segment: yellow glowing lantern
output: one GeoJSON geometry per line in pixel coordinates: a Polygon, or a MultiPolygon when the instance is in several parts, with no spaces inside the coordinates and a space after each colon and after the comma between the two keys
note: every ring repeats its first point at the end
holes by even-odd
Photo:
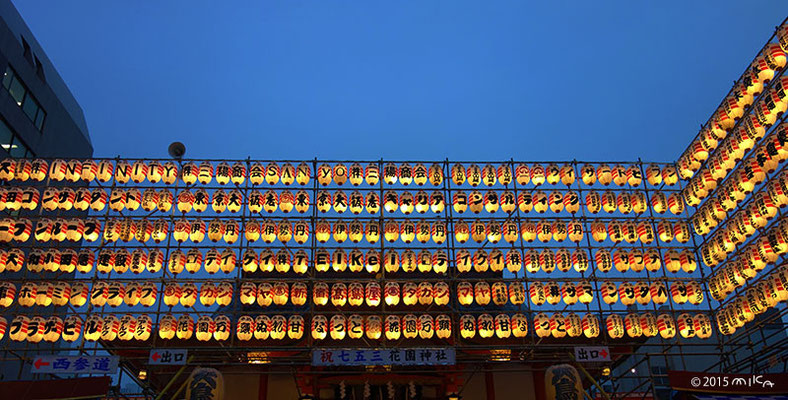
{"type": "Polygon", "coordinates": [[[512,315],[509,322],[512,335],[516,338],[521,338],[526,337],[528,330],[528,322],[526,317],[522,314],[517,313],[512,315]]]}
{"type": "Polygon", "coordinates": [[[391,340],[399,340],[401,333],[401,321],[399,315],[388,315],[385,320],[384,327],[385,335],[386,339],[391,340]]]}
{"type": "Polygon", "coordinates": [[[614,304],[618,299],[618,291],[615,284],[609,281],[604,281],[600,286],[600,292],[602,296],[603,301],[607,304],[614,304]]]}
{"type": "Polygon", "coordinates": [[[133,335],[133,340],[143,341],[147,341],[150,337],[152,329],[152,320],[149,315],[144,314],[137,317],[137,323],[133,335]]]}
{"type": "Polygon", "coordinates": [[[381,337],[383,323],[379,316],[372,315],[365,318],[365,334],[368,339],[376,340],[381,337]]]}
{"type": "Polygon", "coordinates": [[[460,334],[462,338],[467,339],[473,338],[476,334],[476,318],[472,315],[465,314],[460,317],[459,324],[460,334]]]}
{"type": "Polygon", "coordinates": [[[229,305],[232,301],[233,295],[233,285],[229,282],[224,281],[217,284],[216,297],[216,304],[221,306],[225,306],[229,305]]]}
{"type": "Polygon", "coordinates": [[[664,339],[669,339],[674,337],[676,333],[676,325],[672,316],[668,314],[660,314],[657,318],[657,325],[660,335],[664,339]]]}
{"type": "Polygon", "coordinates": [[[683,338],[692,338],[696,335],[693,316],[687,313],[683,313],[678,315],[676,319],[676,323],[677,329],[683,338]]]}
{"type": "Polygon", "coordinates": [[[228,339],[230,335],[231,325],[231,321],[227,316],[223,315],[218,315],[214,320],[214,327],[213,338],[218,341],[224,341],[228,339]]]}
{"type": "Polygon", "coordinates": [[[284,339],[287,332],[287,319],[282,315],[275,315],[271,319],[271,323],[268,325],[268,329],[270,337],[275,340],[280,340],[284,339]]]}
{"type": "MultiPolygon", "coordinates": [[[[107,322],[112,323],[112,320],[106,320],[100,316],[95,314],[87,317],[85,321],[84,332],[83,336],[86,341],[96,341],[100,338],[106,341],[114,341],[117,337],[117,331],[118,329],[113,326],[107,326],[107,322]]],[[[117,322],[119,328],[119,320],[113,316],[114,320],[117,322]]]]}
{"type": "Polygon", "coordinates": [[[366,284],[364,290],[364,295],[365,301],[367,306],[372,307],[376,307],[380,304],[381,296],[381,288],[378,283],[373,281],[366,284]]]}
{"type": "Polygon", "coordinates": [[[195,328],[195,337],[200,341],[207,341],[211,339],[216,328],[214,320],[210,316],[204,315],[198,318],[195,328]]]}
{"type": "Polygon", "coordinates": [[[621,250],[617,250],[613,257],[613,262],[616,270],[623,273],[626,272],[630,269],[631,263],[629,253],[626,249],[621,250]]]}
{"type": "Polygon", "coordinates": [[[333,306],[340,307],[344,306],[347,302],[348,292],[347,287],[343,282],[338,282],[331,285],[331,302],[333,306]]]}
{"type": "Polygon", "coordinates": [[[297,340],[302,339],[305,327],[305,322],[303,317],[299,315],[292,315],[286,320],[287,330],[287,335],[289,339],[297,340]]]}
{"type": "MultiPolygon", "coordinates": [[[[63,328],[61,333],[61,337],[64,341],[69,342],[73,342],[77,340],[82,332],[82,319],[75,315],[70,315],[63,320],[63,328]]],[[[10,339],[14,340],[13,335],[10,339]]],[[[12,328],[11,333],[14,332],[12,328]]],[[[13,328],[13,322],[12,325],[13,328]]]]}
{"type": "Polygon", "coordinates": [[[412,282],[407,282],[402,285],[401,294],[403,305],[410,306],[418,304],[419,290],[418,285],[412,282]]]}
{"type": "Polygon", "coordinates": [[[9,338],[13,341],[23,341],[27,339],[28,335],[28,331],[31,320],[27,316],[21,315],[17,315],[12,321],[9,328],[9,338]]]}
{"type": "Polygon", "coordinates": [[[252,339],[254,332],[256,328],[255,321],[251,316],[244,315],[239,317],[236,324],[236,336],[239,340],[244,341],[248,341],[252,339]]]}
{"type": "Polygon", "coordinates": [[[399,304],[400,298],[400,287],[398,283],[394,282],[387,282],[384,287],[384,291],[385,301],[386,305],[393,306],[399,304]]]}
{"type": "Polygon", "coordinates": [[[401,321],[401,325],[402,335],[405,339],[412,339],[417,337],[419,328],[418,325],[418,320],[416,316],[412,314],[407,314],[402,317],[401,321]]]}
{"type": "Polygon", "coordinates": [[[542,338],[549,337],[551,334],[550,317],[546,314],[540,312],[534,316],[534,330],[538,337],[542,338]]]}
{"type": "Polygon", "coordinates": [[[612,339],[617,339],[622,338],[625,332],[624,322],[621,316],[617,314],[610,314],[606,319],[606,325],[609,337],[612,339]]]}
{"type": "Polygon", "coordinates": [[[120,318],[120,323],[118,333],[118,338],[123,341],[128,341],[133,339],[136,331],[137,327],[138,320],[133,315],[127,314],[120,318]]]}
{"type": "Polygon", "coordinates": [[[347,294],[348,304],[351,306],[359,306],[363,304],[365,292],[364,291],[364,287],[361,283],[357,282],[352,282],[348,284],[347,294]]]}
{"type": "Polygon", "coordinates": [[[177,322],[176,337],[179,339],[186,340],[190,339],[193,335],[194,331],[194,322],[191,317],[187,314],[183,314],[178,318],[177,322]]]}
{"type": "Polygon", "coordinates": [[[474,290],[473,286],[470,282],[464,281],[458,283],[457,288],[457,297],[458,301],[461,305],[466,306],[473,304],[474,290]]]}
{"type": "Polygon", "coordinates": [[[711,321],[708,315],[699,313],[692,316],[693,322],[693,328],[697,337],[701,339],[705,339],[709,338],[712,334],[712,330],[711,321]]]}

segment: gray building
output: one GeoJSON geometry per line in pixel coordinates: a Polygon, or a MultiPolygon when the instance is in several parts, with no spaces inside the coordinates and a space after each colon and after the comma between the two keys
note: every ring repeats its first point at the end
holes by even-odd
{"type": "Polygon", "coordinates": [[[4,71],[0,90],[0,146],[6,153],[0,152],[0,157],[45,157],[84,158],[92,156],[93,149],[82,109],[10,0],[0,0],[0,70],[4,71]]]}
{"type": "MultiPolygon", "coordinates": [[[[10,0],[0,0],[0,69],[3,73],[0,89],[0,158],[88,158],[92,156],[93,150],[83,112],[72,94],[10,0]]],[[[39,351],[46,351],[45,347],[22,343],[6,343],[5,350],[0,358],[0,380],[31,379],[30,367],[20,358],[27,358],[39,351]]],[[[14,315],[20,313],[45,316],[66,311],[50,307],[36,307],[20,309],[18,305],[3,310],[3,316],[10,322],[14,315]]],[[[21,272],[14,274],[4,273],[3,279],[15,280],[21,277],[21,272]]],[[[39,274],[40,279],[51,279],[47,274],[39,274]]],[[[68,215],[78,215],[79,212],[71,211],[68,215]]],[[[80,243],[67,245],[76,248],[80,243]]]]}

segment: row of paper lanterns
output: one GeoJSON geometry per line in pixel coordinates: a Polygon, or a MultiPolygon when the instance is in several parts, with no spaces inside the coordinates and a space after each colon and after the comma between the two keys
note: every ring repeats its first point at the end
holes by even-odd
{"type": "MultiPolygon", "coordinates": [[[[243,185],[247,177],[252,185],[277,184],[290,185],[294,183],[306,186],[312,177],[312,168],[304,161],[296,167],[289,163],[279,164],[271,161],[265,165],[255,162],[249,166],[248,176],[246,162],[220,162],[214,167],[209,161],[199,162],[187,161],[179,167],[173,162],[119,160],[115,163],[109,160],[53,160],[50,165],[46,160],[0,160],[0,180],[41,181],[48,179],[53,181],[86,182],[98,181],[106,183],[112,181],[121,184],[142,182],[173,184],[179,179],[186,184],[210,184],[214,178],[219,185],[229,184],[243,185]]],[[[421,186],[429,182],[434,186],[442,186],[444,178],[443,165],[435,163],[429,166],[419,163],[412,166],[408,163],[397,164],[389,162],[383,165],[382,174],[377,163],[370,163],[365,167],[358,163],[354,163],[348,167],[341,163],[330,165],[322,162],[314,175],[320,185],[327,186],[333,182],[340,186],[348,182],[355,187],[365,182],[372,186],[378,185],[381,179],[384,183],[392,185],[398,182],[406,186],[412,183],[421,186]]],[[[467,168],[461,164],[453,164],[450,169],[452,184],[476,186],[482,185],[493,186],[497,183],[508,185],[515,181],[522,186],[531,183],[536,186],[546,183],[571,185],[576,179],[575,167],[570,164],[558,165],[553,163],[546,165],[520,163],[512,170],[509,164],[500,164],[497,168],[490,163],[482,167],[472,163],[467,168]]],[[[581,181],[587,185],[597,182],[603,185],[638,186],[642,183],[643,175],[639,165],[597,165],[586,164],[580,168],[581,181]]],[[[678,178],[675,167],[652,164],[645,168],[647,181],[652,185],[675,185],[678,178]]]]}
{"type": "Polygon", "coordinates": [[[709,280],[709,289],[712,296],[716,299],[721,300],[738,288],[743,286],[749,280],[753,278],[768,265],[776,263],[780,257],[788,252],[788,245],[786,233],[788,229],[788,221],[782,221],[777,225],[773,226],[770,230],[751,242],[746,246],[742,248],[737,257],[733,259],[723,267],[716,270],[709,280]]]}
{"type": "MultiPolygon", "coordinates": [[[[309,256],[304,249],[298,251],[262,249],[259,253],[254,249],[246,249],[239,258],[234,248],[210,248],[204,253],[198,248],[172,250],[166,261],[162,249],[104,248],[95,253],[92,249],[33,248],[27,256],[19,249],[0,250],[0,271],[19,272],[25,264],[28,271],[39,272],[90,273],[94,268],[103,275],[112,272],[119,274],[130,272],[137,274],[144,272],[158,273],[165,264],[171,274],[195,273],[202,269],[211,274],[233,272],[239,263],[244,272],[306,273],[311,266],[318,272],[357,272],[378,273],[382,268],[389,273],[405,272],[446,273],[451,263],[446,251],[421,249],[418,253],[412,250],[399,251],[387,250],[382,254],[373,248],[364,252],[360,249],[316,249],[314,262],[310,263],[309,256]]],[[[472,252],[467,249],[460,249],[455,253],[454,265],[459,273],[476,272],[501,272],[505,268],[512,273],[517,273],[524,267],[528,273],[568,272],[573,269],[581,274],[591,266],[587,249],[545,248],[528,250],[523,254],[517,249],[508,249],[505,254],[501,249],[477,249],[472,252]]],[[[669,272],[693,273],[698,266],[690,248],[668,248],[661,257],[658,249],[618,248],[612,251],[607,249],[595,249],[593,260],[599,272],[606,273],[615,268],[619,272],[658,272],[663,266],[669,272]]]]}
{"type": "MultiPolygon", "coordinates": [[[[10,282],[0,282],[0,307],[10,307],[15,302],[24,307],[66,306],[81,307],[89,303],[95,307],[143,306],[148,307],[155,305],[160,287],[152,281],[133,282],[107,281],[98,280],[89,285],[79,281],[29,281],[18,287],[10,282]]],[[[311,303],[317,306],[331,305],[336,307],[353,306],[379,307],[382,302],[389,306],[435,305],[442,306],[449,304],[453,292],[448,282],[386,282],[383,286],[375,281],[351,281],[331,283],[317,282],[311,286],[311,303]]],[[[620,301],[624,305],[666,304],[669,297],[676,304],[701,304],[704,300],[702,286],[696,281],[672,281],[669,287],[662,281],[622,282],[618,288],[613,281],[599,282],[599,297],[609,306],[620,301]]],[[[230,281],[201,281],[199,289],[195,282],[169,282],[163,285],[161,296],[164,306],[192,307],[198,302],[205,306],[219,305],[226,306],[232,303],[235,289],[230,281]]],[[[457,301],[461,306],[514,305],[524,304],[526,297],[526,289],[522,282],[459,281],[454,289],[457,301]]],[[[257,304],[262,307],[288,305],[301,306],[307,303],[309,296],[309,286],[302,282],[257,282],[245,281],[238,286],[238,300],[245,305],[257,304]]],[[[556,305],[562,301],[567,305],[593,303],[596,290],[588,280],[562,282],[550,281],[530,281],[527,295],[533,305],[556,305]]],[[[778,292],[783,296],[784,288],[778,292]]]]}
{"type": "MultiPolygon", "coordinates": [[[[718,183],[728,178],[719,188],[717,195],[718,201],[723,202],[723,206],[732,208],[756,186],[766,179],[766,174],[775,171],[784,160],[788,159],[788,147],[784,147],[788,139],[788,122],[776,128],[761,143],[756,150],[745,159],[733,164],[731,169],[719,168],[723,172],[715,174],[710,169],[706,170],[690,179],[683,191],[684,198],[688,205],[697,206],[704,199],[714,193],[714,190],[718,188],[718,183]]],[[[788,85],[788,76],[784,78],[788,85]]]]}
{"type": "Polygon", "coordinates": [[[717,311],[716,320],[719,331],[725,335],[731,335],[739,328],[754,320],[756,316],[762,314],[771,308],[776,307],[778,303],[788,301],[788,274],[784,265],[778,269],[773,270],[769,276],[763,278],[757,283],[751,284],[749,288],[732,299],[717,311]]]}
{"type": "MultiPolygon", "coordinates": [[[[752,226],[756,229],[764,226],[768,221],[776,216],[779,209],[788,205],[788,193],[783,190],[788,188],[788,170],[772,178],[763,189],[751,195],[749,203],[736,209],[747,197],[742,196],[734,197],[729,197],[722,192],[717,196],[704,203],[690,219],[695,230],[700,235],[706,235],[724,221],[738,221],[736,225],[744,224],[752,226]],[[728,213],[733,213],[732,218],[728,213]]],[[[751,229],[745,227],[743,232],[747,232],[751,229]]]]}
{"type": "MultiPolygon", "coordinates": [[[[700,162],[706,160],[712,152],[719,147],[728,155],[732,155],[729,150],[733,144],[743,143],[741,139],[737,137],[740,132],[751,138],[752,132],[747,129],[736,130],[734,135],[727,135],[737,124],[737,120],[744,118],[747,107],[753,104],[755,97],[764,90],[764,83],[773,79],[776,73],[784,67],[786,62],[785,48],[779,43],[767,43],[744,74],[735,84],[731,91],[707,123],[685,153],[679,159],[680,172],[684,178],[690,178],[700,167],[700,162]]],[[[787,106],[782,80],[778,79],[767,92],[762,96],[760,101],[750,108],[754,122],[761,126],[767,126],[775,123],[780,112],[784,112],[787,106]]]]}
{"type": "MultiPolygon", "coordinates": [[[[275,242],[305,244],[310,240],[310,221],[303,219],[291,221],[287,219],[240,220],[215,218],[207,222],[201,219],[178,219],[172,222],[165,218],[156,219],[108,218],[103,226],[98,218],[39,218],[34,226],[30,218],[0,218],[0,242],[27,242],[31,236],[38,242],[77,242],[81,240],[92,242],[102,239],[108,242],[165,242],[170,235],[178,243],[202,243],[206,238],[211,242],[223,241],[228,244],[235,244],[242,236],[249,243],[260,241],[271,244],[275,242]]],[[[519,223],[511,219],[502,221],[478,219],[474,221],[457,220],[453,223],[454,239],[458,242],[497,243],[503,239],[506,243],[517,243],[520,238],[525,242],[563,242],[567,239],[577,244],[584,240],[585,229],[582,221],[557,219],[523,220],[519,223]]],[[[406,244],[414,242],[443,244],[447,240],[448,229],[442,220],[431,221],[427,220],[411,221],[384,220],[382,226],[379,220],[353,220],[348,222],[319,220],[315,224],[315,239],[322,244],[332,239],[338,243],[348,242],[358,243],[364,240],[373,245],[382,239],[390,243],[401,241],[406,244]]],[[[614,219],[607,222],[594,220],[588,224],[591,238],[600,244],[604,241],[651,244],[657,238],[666,244],[675,240],[680,243],[689,242],[691,233],[688,223],[681,221],[643,219],[639,221],[614,219]]],[[[768,208],[772,203],[759,198],[752,207],[768,208]]],[[[776,215],[776,208],[762,217],[767,220],[776,215]]]]}
{"type": "MultiPolygon", "coordinates": [[[[12,341],[37,343],[58,341],[76,342],[82,334],[86,341],[131,341],[147,341],[150,337],[153,326],[150,316],[125,314],[119,318],[113,315],[89,315],[84,321],[79,316],[71,315],[66,318],[18,315],[9,323],[0,316],[0,339],[7,334],[12,341]]],[[[449,315],[412,314],[380,316],[376,315],[336,314],[329,317],[320,314],[312,316],[309,326],[312,340],[377,339],[396,340],[403,339],[450,339],[452,332],[452,321],[449,315]]],[[[186,340],[194,338],[200,341],[227,341],[234,331],[239,341],[264,340],[302,339],[307,326],[302,315],[274,315],[240,316],[235,323],[226,315],[199,316],[195,322],[191,316],[184,314],[177,318],[170,314],[164,314],[158,322],[158,336],[165,340],[177,339],[186,340]]],[[[674,318],[671,314],[631,313],[625,315],[609,314],[605,319],[605,327],[610,339],[650,337],[674,338],[677,332],[684,338],[709,338],[712,334],[712,326],[708,315],[683,313],[674,318]]],[[[519,314],[498,314],[462,315],[456,323],[462,339],[527,338],[529,321],[526,315],[519,314]]],[[[533,318],[534,335],[541,338],[587,337],[596,338],[601,332],[598,318],[590,312],[581,316],[574,313],[538,313],[533,318]]]]}
{"type": "MultiPolygon", "coordinates": [[[[217,190],[210,194],[204,189],[180,191],[176,196],[167,189],[116,188],[108,192],[102,188],[45,187],[41,195],[36,187],[0,187],[0,211],[35,210],[40,205],[43,211],[104,211],[108,206],[111,211],[119,212],[126,211],[169,212],[174,205],[179,213],[206,212],[209,204],[212,211],[238,213],[246,208],[252,214],[296,211],[300,213],[308,213],[311,202],[309,193],[303,189],[294,194],[287,190],[277,193],[272,190],[262,192],[255,190],[249,191],[247,199],[238,188],[229,192],[217,190]]],[[[524,213],[566,212],[576,214],[584,203],[589,213],[596,214],[602,211],[607,213],[644,214],[650,206],[658,214],[670,213],[680,216],[684,211],[684,205],[679,192],[652,191],[648,202],[645,192],[588,191],[583,200],[576,191],[553,191],[548,193],[541,191],[520,191],[517,196],[511,191],[464,192],[456,190],[452,196],[452,208],[454,212],[462,214],[469,210],[473,213],[495,213],[499,210],[509,215],[518,209],[524,213]]],[[[341,214],[348,210],[353,214],[361,214],[366,208],[367,214],[378,215],[381,207],[389,213],[400,212],[406,215],[416,212],[422,214],[428,211],[443,213],[445,206],[444,194],[436,190],[430,195],[423,191],[417,193],[388,191],[384,193],[382,203],[377,192],[370,191],[365,194],[355,190],[349,194],[339,189],[333,193],[321,190],[316,194],[315,206],[320,213],[335,212],[341,214]]]]}
{"type": "MultiPolygon", "coordinates": [[[[725,226],[716,231],[713,235],[709,236],[703,245],[701,245],[699,253],[707,265],[715,266],[722,262],[750,237],[766,226],[768,222],[776,217],[777,213],[765,211],[773,207],[769,207],[766,193],[761,193],[753,197],[753,201],[749,203],[747,207],[741,209],[729,219],[725,226]]],[[[773,241],[774,252],[782,252],[788,244],[788,226],[781,221],[773,230],[773,241]]]]}

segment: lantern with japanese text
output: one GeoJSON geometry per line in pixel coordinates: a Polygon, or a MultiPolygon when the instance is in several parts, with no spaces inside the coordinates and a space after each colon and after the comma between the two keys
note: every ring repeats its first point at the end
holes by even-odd
{"type": "Polygon", "coordinates": [[[385,336],[387,340],[399,340],[401,333],[401,318],[397,315],[388,315],[385,320],[384,326],[385,336]]]}
{"type": "Polygon", "coordinates": [[[534,329],[537,336],[541,338],[545,338],[551,336],[550,318],[547,314],[540,312],[534,316],[534,329]]]}
{"type": "Polygon", "coordinates": [[[198,318],[195,328],[195,337],[200,341],[207,341],[211,339],[215,330],[215,321],[210,316],[204,315],[198,318]]]}
{"type": "Polygon", "coordinates": [[[472,315],[466,314],[461,316],[459,322],[460,334],[462,338],[467,339],[473,338],[476,334],[476,318],[472,315]]]}
{"type": "Polygon", "coordinates": [[[383,325],[381,317],[374,315],[370,315],[365,318],[364,327],[365,325],[365,333],[367,338],[372,340],[376,340],[380,338],[382,333],[382,329],[383,325]]]}
{"type": "Polygon", "coordinates": [[[177,319],[171,314],[167,314],[162,316],[159,320],[158,327],[158,333],[160,338],[166,340],[173,339],[175,336],[177,328],[177,319]]]}
{"type": "Polygon", "coordinates": [[[183,314],[178,318],[177,323],[176,337],[179,339],[186,340],[190,339],[194,333],[194,322],[191,317],[187,314],[183,314]]]}
{"type": "Polygon", "coordinates": [[[350,339],[362,339],[364,332],[364,319],[361,315],[355,314],[351,314],[347,319],[347,323],[346,327],[347,335],[350,339]]]}
{"type": "Polygon", "coordinates": [[[668,314],[660,314],[657,318],[657,325],[660,335],[664,339],[669,339],[674,337],[676,333],[676,326],[674,320],[672,316],[668,314]]]}
{"type": "Polygon", "coordinates": [[[12,321],[9,328],[9,338],[13,341],[23,341],[27,339],[30,320],[27,316],[21,315],[16,315],[12,321]]]}
{"type": "Polygon", "coordinates": [[[611,339],[617,339],[622,338],[625,332],[624,322],[621,316],[617,314],[611,314],[606,317],[606,325],[608,334],[611,339]]]}

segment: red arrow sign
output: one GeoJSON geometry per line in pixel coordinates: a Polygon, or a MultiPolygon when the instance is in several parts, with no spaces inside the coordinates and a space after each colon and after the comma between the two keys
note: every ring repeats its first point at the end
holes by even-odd
{"type": "Polygon", "coordinates": [[[607,358],[608,356],[608,355],[607,351],[603,350],[600,353],[600,354],[603,358],[607,358]]]}
{"type": "Polygon", "coordinates": [[[156,352],[150,357],[152,358],[154,362],[159,360],[161,357],[158,352],[156,352]]]}
{"type": "Polygon", "coordinates": [[[50,364],[49,362],[45,362],[40,358],[38,358],[34,363],[34,365],[36,369],[40,369],[41,366],[49,366],[50,364]]]}

